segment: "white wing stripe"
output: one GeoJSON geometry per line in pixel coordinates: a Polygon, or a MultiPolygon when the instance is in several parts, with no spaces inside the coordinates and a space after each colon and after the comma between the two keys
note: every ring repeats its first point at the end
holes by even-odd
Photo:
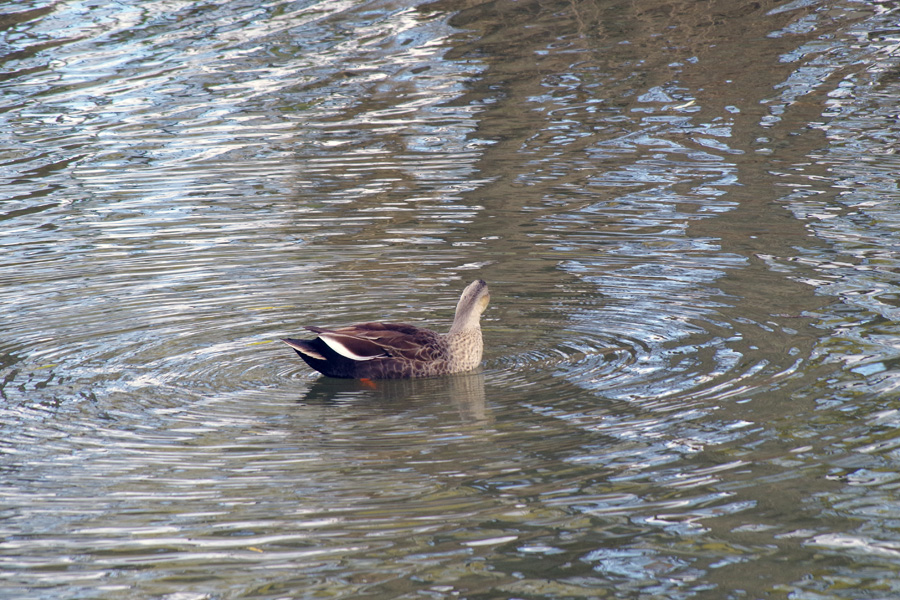
{"type": "Polygon", "coordinates": [[[378,357],[376,356],[363,356],[355,353],[338,340],[324,333],[319,335],[319,338],[323,341],[334,351],[342,356],[352,360],[362,361],[371,360],[378,357]]]}

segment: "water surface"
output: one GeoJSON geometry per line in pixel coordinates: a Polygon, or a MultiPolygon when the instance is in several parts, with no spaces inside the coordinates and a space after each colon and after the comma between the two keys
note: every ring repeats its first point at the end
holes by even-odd
{"type": "Polygon", "coordinates": [[[155,0],[132,5],[36,0],[5,9],[0,17],[0,221],[0,428],[0,596],[12,598],[794,598],[885,598],[898,594],[898,312],[897,14],[891,3],[820,2],[270,2],[155,0]],[[475,277],[489,281],[493,303],[482,321],[487,345],[483,370],[453,377],[371,384],[321,379],[276,340],[311,324],[332,325],[380,318],[447,328],[460,290],[475,277]]]}

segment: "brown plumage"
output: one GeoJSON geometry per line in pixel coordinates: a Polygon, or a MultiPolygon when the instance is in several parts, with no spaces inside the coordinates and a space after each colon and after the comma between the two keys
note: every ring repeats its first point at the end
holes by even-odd
{"type": "Polygon", "coordinates": [[[294,349],[301,358],[312,368],[330,377],[379,379],[425,377],[466,371],[476,368],[481,362],[483,346],[480,325],[480,316],[488,304],[490,298],[486,282],[477,280],[465,288],[458,303],[453,324],[449,332],[444,334],[406,324],[371,322],[335,329],[308,326],[304,328],[318,334],[314,339],[306,340],[287,338],[282,340],[294,349]]]}

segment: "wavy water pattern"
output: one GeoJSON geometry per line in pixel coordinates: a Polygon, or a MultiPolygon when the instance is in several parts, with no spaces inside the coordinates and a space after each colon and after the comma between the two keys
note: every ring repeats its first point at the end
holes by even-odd
{"type": "Polygon", "coordinates": [[[0,306],[0,595],[18,598],[706,598],[781,597],[880,598],[896,586],[897,310],[896,276],[896,11],[890,4],[828,2],[457,2],[153,0],[135,5],[29,0],[0,15],[0,306]],[[375,382],[320,379],[277,340],[304,327],[383,319],[446,328],[464,283],[480,277],[491,285],[492,305],[484,315],[485,361],[479,372],[426,380],[375,382]]]}

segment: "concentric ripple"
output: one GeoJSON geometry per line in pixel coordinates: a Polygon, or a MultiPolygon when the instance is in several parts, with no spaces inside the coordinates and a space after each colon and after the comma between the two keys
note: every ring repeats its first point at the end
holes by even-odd
{"type": "Polygon", "coordinates": [[[0,222],[0,473],[0,592],[14,598],[608,598],[857,597],[895,588],[898,354],[896,232],[896,12],[889,4],[584,2],[150,1],[123,4],[28,0],[0,17],[0,222]],[[489,281],[493,303],[482,318],[486,345],[483,369],[450,377],[408,381],[337,381],[318,377],[278,339],[310,325],[336,325],[379,319],[447,329],[461,289],[475,277],[489,281]]]}

